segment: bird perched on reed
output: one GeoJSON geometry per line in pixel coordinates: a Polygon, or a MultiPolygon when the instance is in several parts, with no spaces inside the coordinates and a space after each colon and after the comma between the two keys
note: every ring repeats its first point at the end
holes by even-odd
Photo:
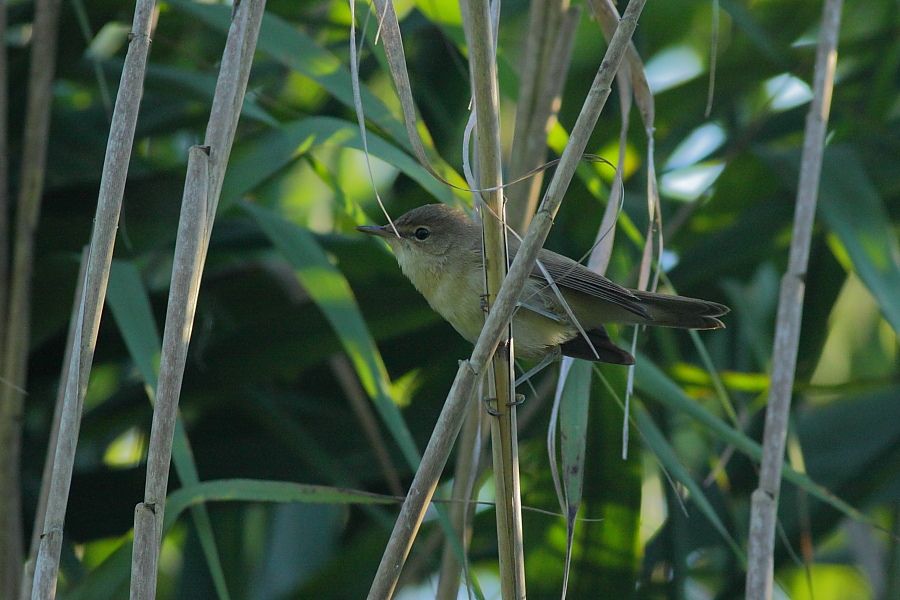
{"type": "MultiPolygon", "coordinates": [[[[634,357],[611,341],[603,325],[607,323],[632,324],[690,329],[717,329],[725,326],[718,318],[730,311],[725,305],[699,299],[627,289],[592,271],[575,261],[543,248],[537,259],[550,276],[586,335],[582,334],[537,264],[523,290],[512,322],[516,356],[537,360],[549,360],[562,355],[615,364],[634,364],[634,357]]],[[[484,282],[481,228],[461,211],[442,204],[430,204],[413,209],[395,220],[396,234],[392,225],[356,227],[359,231],[384,238],[393,250],[402,271],[433,308],[472,344],[476,342],[484,322],[483,302],[484,282]]],[[[515,257],[520,243],[511,237],[508,242],[510,261],[515,257]]]]}

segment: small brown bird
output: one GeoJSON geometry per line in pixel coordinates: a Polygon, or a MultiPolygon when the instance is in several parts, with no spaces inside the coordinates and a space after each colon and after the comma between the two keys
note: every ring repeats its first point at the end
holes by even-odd
{"type": "MultiPolygon", "coordinates": [[[[512,323],[516,355],[528,359],[544,360],[562,355],[616,364],[634,364],[633,355],[611,343],[603,323],[635,324],[692,329],[717,329],[725,326],[718,318],[730,310],[725,306],[711,301],[627,289],[588,269],[575,261],[543,248],[538,258],[555,283],[590,341],[584,339],[537,264],[523,291],[512,323]]],[[[384,238],[393,249],[402,271],[433,308],[471,343],[475,343],[484,323],[482,300],[484,281],[481,228],[461,211],[442,204],[430,204],[411,210],[394,221],[399,238],[390,225],[356,227],[359,231],[384,238]]],[[[516,239],[509,238],[510,261],[514,258],[520,244],[516,239]]]]}

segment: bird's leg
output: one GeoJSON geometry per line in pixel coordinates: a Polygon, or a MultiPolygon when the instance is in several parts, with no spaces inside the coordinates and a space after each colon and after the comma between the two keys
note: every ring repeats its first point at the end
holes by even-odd
{"type": "Polygon", "coordinates": [[[485,313],[489,313],[489,298],[490,294],[485,293],[480,295],[480,306],[481,310],[485,313]]]}
{"type": "Polygon", "coordinates": [[[515,382],[515,387],[526,381],[548,366],[548,365],[557,360],[561,357],[561,349],[557,346],[550,352],[543,357],[540,362],[518,378],[515,382]]]}

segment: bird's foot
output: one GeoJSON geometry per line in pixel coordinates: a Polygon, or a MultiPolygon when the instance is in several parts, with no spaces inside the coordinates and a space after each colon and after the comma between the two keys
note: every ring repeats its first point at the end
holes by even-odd
{"type": "Polygon", "coordinates": [[[485,411],[490,415],[496,417],[500,416],[502,413],[497,410],[497,397],[486,397],[482,399],[482,401],[485,411]]]}

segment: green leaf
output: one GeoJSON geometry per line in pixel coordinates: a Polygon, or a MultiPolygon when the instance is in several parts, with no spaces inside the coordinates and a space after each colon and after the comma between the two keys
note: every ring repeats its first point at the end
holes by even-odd
{"type": "MultiPolygon", "coordinates": [[[[217,80],[217,73],[203,73],[193,69],[188,70],[157,64],[151,64],[147,66],[146,87],[165,88],[169,91],[179,93],[188,98],[195,98],[208,106],[212,104],[217,80]]],[[[242,116],[273,127],[278,126],[278,121],[263,108],[250,93],[246,95],[241,110],[242,116]]],[[[121,61],[115,64],[114,74],[121,73],[122,65],[121,61]]]]}
{"type": "Polygon", "coordinates": [[[574,519],[582,498],[584,475],[585,452],[588,420],[588,411],[591,388],[591,362],[575,359],[568,372],[560,402],[560,444],[563,473],[563,482],[567,506],[566,516],[570,531],[574,524],[574,519]]]}
{"type": "MultiPolygon", "coordinates": [[[[136,267],[131,262],[116,260],[112,265],[107,295],[109,305],[132,359],[146,383],[151,400],[155,397],[159,349],[161,342],[147,293],[136,267]]],[[[230,598],[209,515],[204,506],[199,506],[192,511],[194,522],[217,592],[221,598],[230,598]]],[[[199,482],[199,476],[182,418],[179,413],[173,438],[172,459],[181,481],[189,485],[199,482]]]]}
{"type": "MultiPolygon", "coordinates": [[[[357,125],[348,121],[329,117],[314,117],[288,123],[267,132],[237,149],[232,157],[223,185],[220,211],[271,177],[300,156],[316,148],[338,147],[364,150],[357,125]]],[[[410,177],[441,202],[453,203],[453,195],[449,188],[436,180],[410,156],[382,138],[369,132],[367,138],[369,154],[386,162],[410,177]]]]}
{"type": "Polygon", "coordinates": [[[636,424],[644,440],[654,453],[671,477],[683,484],[690,492],[690,498],[727,543],[742,564],[747,561],[743,551],[731,535],[721,520],[701,487],[682,464],[674,450],[640,402],[636,401],[632,405],[636,424]]]}
{"type": "Polygon", "coordinates": [[[819,212],[830,229],[837,235],[847,252],[856,272],[876,299],[886,320],[890,323],[896,333],[900,333],[900,245],[896,231],[891,225],[883,201],[868,176],[856,152],[850,147],[835,146],[827,149],[824,156],[820,189],[819,212]]]}
{"type": "MultiPolygon", "coordinates": [[[[635,379],[637,388],[646,395],[653,398],[671,410],[683,412],[703,425],[713,434],[721,440],[732,445],[738,450],[757,461],[761,460],[762,450],[759,444],[742,433],[734,429],[687,396],[682,390],[645,356],[639,354],[636,358],[635,379]]],[[[785,463],[782,477],[800,487],[812,495],[852,518],[865,523],[872,523],[872,519],[862,513],[807,476],[796,471],[785,463]]]]}
{"type": "MultiPolygon", "coordinates": [[[[582,502],[589,401],[591,388],[591,362],[564,357],[561,372],[566,374],[559,405],[559,429],[562,470],[562,480],[566,522],[566,561],[563,587],[564,595],[567,588],[572,556],[575,527],[575,519],[582,502]],[[570,361],[567,370],[565,364],[570,361]]],[[[556,460],[555,456],[550,459],[556,460]]]]}
{"type": "MultiPolygon", "coordinates": [[[[268,11],[263,18],[256,50],[266,53],[281,64],[314,80],[346,107],[353,107],[353,96],[349,71],[335,55],[321,47],[301,29],[295,27],[268,11]]],[[[360,91],[366,116],[404,147],[408,147],[406,132],[402,124],[379,99],[363,86],[360,91]]],[[[183,0],[169,0],[173,7],[224,33],[228,31],[231,23],[231,10],[229,6],[205,4],[183,0]]]]}
{"type": "Polygon", "coordinates": [[[164,530],[170,529],[183,511],[190,507],[202,505],[208,502],[235,501],[254,502],[274,502],[278,503],[295,502],[321,504],[395,504],[399,501],[392,497],[348,489],[277,481],[241,479],[207,481],[184,487],[169,495],[167,499],[167,509],[164,522],[164,530]]]}
{"type": "Polygon", "coordinates": [[[243,207],[257,222],[263,231],[285,258],[296,270],[297,279],[323,312],[338,336],[360,379],[361,384],[370,397],[411,467],[416,468],[420,458],[413,439],[398,407],[392,400],[387,372],[380,354],[364,321],[350,286],[341,272],[333,265],[310,232],[287,221],[277,214],[247,202],[243,207]]]}
{"type": "MultiPolygon", "coordinates": [[[[169,495],[166,502],[166,511],[164,519],[163,534],[168,532],[183,512],[189,508],[195,513],[199,510],[206,511],[205,502],[267,502],[284,503],[293,502],[323,504],[353,504],[360,505],[395,504],[399,501],[395,498],[355,490],[268,480],[227,479],[209,481],[188,485],[169,495]]],[[[128,576],[132,551],[132,540],[127,540],[87,577],[81,585],[65,596],[67,600],[92,600],[98,598],[114,598],[119,596],[128,576]]]]}
{"type": "Polygon", "coordinates": [[[161,341],[149,300],[138,270],[131,261],[115,260],[112,263],[107,292],[107,301],[133,362],[145,383],[155,390],[157,381],[161,341]]]}

